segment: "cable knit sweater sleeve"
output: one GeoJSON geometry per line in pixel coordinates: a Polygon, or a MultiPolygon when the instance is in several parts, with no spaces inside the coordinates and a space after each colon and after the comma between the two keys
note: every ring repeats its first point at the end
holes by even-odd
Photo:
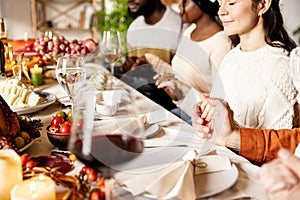
{"type": "Polygon", "coordinates": [[[287,62],[282,60],[277,64],[283,67],[277,67],[274,71],[272,75],[271,80],[275,87],[270,89],[275,91],[268,94],[271,94],[267,96],[266,101],[263,107],[261,114],[264,119],[264,123],[263,128],[272,128],[276,129],[289,128],[289,129],[293,128],[294,109],[294,105],[296,101],[297,92],[287,67],[286,68],[287,62]],[[279,106],[273,106],[275,102],[279,106]],[[273,118],[273,121],[270,120],[273,118]]]}
{"type": "Polygon", "coordinates": [[[253,163],[257,165],[260,165],[264,163],[272,160],[277,157],[278,150],[283,147],[289,149],[294,152],[296,148],[300,141],[300,128],[290,130],[288,129],[276,130],[248,129],[240,128],[240,155],[246,158],[253,163]]]}

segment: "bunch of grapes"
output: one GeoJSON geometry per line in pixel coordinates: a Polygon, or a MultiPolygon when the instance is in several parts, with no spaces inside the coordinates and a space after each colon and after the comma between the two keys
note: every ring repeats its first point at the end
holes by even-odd
{"type": "Polygon", "coordinates": [[[38,53],[41,58],[47,63],[47,61],[56,60],[56,59],[59,55],[70,54],[86,55],[96,49],[97,45],[97,43],[91,39],[81,40],[74,39],[71,41],[67,40],[63,35],[57,36],[56,35],[51,38],[47,35],[45,35],[41,37],[36,39],[32,47],[34,51],[38,53]]]}

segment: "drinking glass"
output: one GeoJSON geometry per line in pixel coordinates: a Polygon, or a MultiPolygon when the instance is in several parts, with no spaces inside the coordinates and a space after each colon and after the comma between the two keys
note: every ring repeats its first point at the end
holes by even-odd
{"type": "Polygon", "coordinates": [[[125,123],[117,122],[115,124],[109,123],[102,119],[99,119],[95,109],[97,96],[97,92],[90,85],[86,84],[86,86],[80,90],[76,97],[73,114],[73,124],[70,138],[68,148],[84,164],[91,167],[100,173],[105,179],[105,188],[106,200],[111,199],[111,192],[109,181],[117,171],[121,171],[124,164],[131,161],[142,153],[144,147],[142,133],[143,135],[144,126],[143,122],[137,115],[133,116],[131,111],[131,116],[128,114],[128,122],[125,123]]]}
{"type": "Polygon", "coordinates": [[[79,55],[65,55],[58,58],[56,68],[56,77],[58,82],[67,93],[70,99],[72,108],[73,110],[74,98],[75,96],[78,91],[83,85],[86,79],[86,72],[85,63],[83,57],[79,55]]]}
{"type": "Polygon", "coordinates": [[[111,76],[109,80],[110,84],[113,84],[114,80],[113,79],[114,73],[115,63],[120,56],[121,56],[122,46],[122,42],[120,32],[116,31],[115,32],[111,31],[104,31],[101,44],[101,50],[102,54],[107,61],[109,62],[110,68],[111,76]]]}

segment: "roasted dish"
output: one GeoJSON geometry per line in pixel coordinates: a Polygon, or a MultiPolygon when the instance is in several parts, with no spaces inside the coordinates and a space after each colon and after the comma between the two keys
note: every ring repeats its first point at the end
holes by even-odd
{"type": "Polygon", "coordinates": [[[3,98],[0,95],[0,149],[12,149],[16,150],[20,149],[30,142],[34,139],[40,137],[40,133],[38,129],[28,120],[24,118],[19,117],[15,112],[13,112],[3,98]]]}

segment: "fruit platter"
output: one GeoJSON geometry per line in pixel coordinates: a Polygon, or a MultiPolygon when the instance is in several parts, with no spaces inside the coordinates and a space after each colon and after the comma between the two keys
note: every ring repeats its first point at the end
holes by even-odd
{"type": "Polygon", "coordinates": [[[35,42],[27,49],[33,50],[38,53],[38,54],[46,64],[52,61],[56,61],[57,57],[61,55],[68,54],[72,54],[83,55],[86,60],[87,61],[91,60],[96,55],[99,53],[98,45],[93,39],[89,38],[84,40],[80,40],[74,39],[71,41],[65,38],[63,35],[50,37],[46,35],[36,39],[35,42]]]}
{"type": "Polygon", "coordinates": [[[55,64],[58,57],[62,55],[69,54],[74,54],[83,56],[86,62],[90,61],[96,57],[99,53],[99,46],[97,42],[90,38],[84,39],[83,40],[75,39],[70,40],[66,38],[62,35],[56,35],[52,36],[44,35],[40,37],[29,41],[30,42],[25,42],[22,48],[18,45],[19,49],[14,49],[13,53],[16,58],[20,54],[24,53],[26,57],[29,58],[26,64],[27,68],[30,68],[37,64],[40,66],[51,65],[55,64]]]}

